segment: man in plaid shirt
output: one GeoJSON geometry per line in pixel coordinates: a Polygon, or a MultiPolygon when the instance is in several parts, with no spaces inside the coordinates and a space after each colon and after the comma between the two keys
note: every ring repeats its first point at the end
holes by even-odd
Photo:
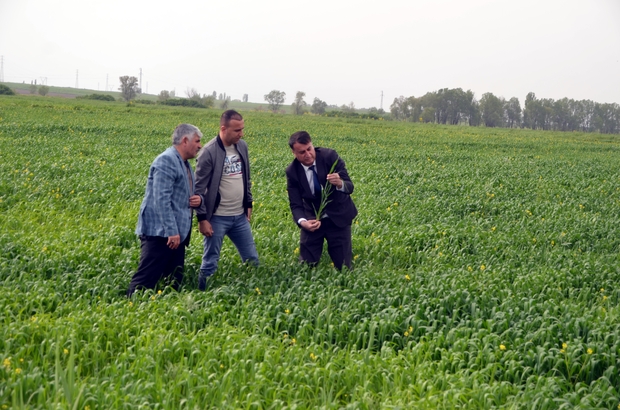
{"type": "Polygon", "coordinates": [[[200,195],[195,195],[194,174],[188,160],[196,157],[201,147],[202,134],[198,128],[190,124],[180,124],[174,131],[172,138],[172,145],[157,157],[151,165],[147,182],[145,196],[141,205],[136,231],[141,241],[141,256],[139,266],[129,285],[126,296],[130,296],[138,289],[154,289],[161,278],[172,276],[174,289],[179,287],[183,277],[185,249],[189,244],[193,210],[201,205],[202,201],[200,195]]]}

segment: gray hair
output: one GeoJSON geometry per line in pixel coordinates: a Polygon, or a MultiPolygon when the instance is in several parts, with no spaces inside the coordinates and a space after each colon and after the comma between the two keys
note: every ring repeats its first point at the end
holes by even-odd
{"type": "Polygon", "coordinates": [[[189,141],[193,140],[195,135],[198,135],[201,139],[203,135],[200,130],[196,126],[189,124],[184,123],[177,126],[174,131],[172,135],[172,145],[178,145],[182,143],[183,138],[187,136],[189,141]]]}

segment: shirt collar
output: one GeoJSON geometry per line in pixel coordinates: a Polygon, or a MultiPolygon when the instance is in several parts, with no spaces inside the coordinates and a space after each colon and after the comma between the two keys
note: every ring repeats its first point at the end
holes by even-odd
{"type": "MultiPolygon", "coordinates": [[[[306,173],[309,171],[310,166],[307,166],[300,162],[300,163],[304,169],[306,173]]],[[[315,171],[316,169],[316,159],[311,166],[315,166],[315,171]]]]}

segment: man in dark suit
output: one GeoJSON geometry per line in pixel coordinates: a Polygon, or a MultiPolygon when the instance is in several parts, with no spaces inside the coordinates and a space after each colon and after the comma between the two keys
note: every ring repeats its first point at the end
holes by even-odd
{"type": "Polygon", "coordinates": [[[324,240],[327,240],[328,252],[335,267],[340,270],[343,265],[351,269],[352,252],[351,239],[351,224],[357,214],[357,210],[350,196],[354,188],[343,161],[334,150],[313,146],[310,135],[305,131],[299,131],[290,136],[289,145],[295,158],[286,170],[288,196],[293,218],[301,229],[300,238],[300,260],[315,266],[321,258],[324,240]],[[323,201],[328,201],[320,215],[317,215],[323,201]]]}

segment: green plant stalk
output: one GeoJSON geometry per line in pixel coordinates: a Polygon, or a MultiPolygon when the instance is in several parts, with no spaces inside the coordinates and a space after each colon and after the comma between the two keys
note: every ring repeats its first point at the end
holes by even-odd
{"type": "MultiPolygon", "coordinates": [[[[321,187],[321,200],[318,210],[313,206],[315,213],[316,220],[319,221],[322,214],[327,204],[332,201],[328,199],[333,190],[333,185],[327,181],[324,187],[321,187]]],[[[338,162],[337,158],[336,160],[332,165],[328,174],[332,174],[338,162]]]]}

